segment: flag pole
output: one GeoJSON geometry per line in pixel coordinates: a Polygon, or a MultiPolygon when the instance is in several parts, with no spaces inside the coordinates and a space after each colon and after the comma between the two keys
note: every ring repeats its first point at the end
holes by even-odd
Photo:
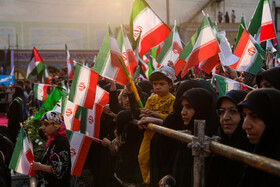
{"type": "MultiPolygon", "coordinates": [[[[241,84],[253,90],[254,90],[256,89],[252,87],[241,82],[239,82],[241,84]]],[[[213,73],[215,74],[212,75],[220,77],[224,79],[228,79],[230,78],[225,77],[221,75],[213,73]]],[[[229,80],[231,80],[235,81],[235,80],[231,79],[229,80]]],[[[237,82],[239,81],[236,81],[237,82]]]]}
{"type": "Polygon", "coordinates": [[[122,66],[124,70],[129,82],[130,82],[131,86],[131,88],[139,105],[142,109],[143,107],[143,105],[140,99],[138,92],[134,83],[125,66],[121,58],[120,57],[119,55],[118,58],[118,59],[122,66]]]}

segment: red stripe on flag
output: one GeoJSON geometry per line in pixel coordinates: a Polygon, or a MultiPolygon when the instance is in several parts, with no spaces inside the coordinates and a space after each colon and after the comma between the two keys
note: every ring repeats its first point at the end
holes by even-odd
{"type": "MultiPolygon", "coordinates": [[[[103,111],[103,107],[98,104],[96,104],[95,116],[95,120],[94,133],[93,137],[98,138],[99,138],[100,126],[101,115],[103,111]]],[[[99,141],[95,140],[93,140],[97,142],[99,141]]]]}
{"type": "Polygon", "coordinates": [[[103,92],[97,104],[101,105],[102,106],[106,106],[104,105],[108,104],[109,100],[109,94],[107,92],[103,92]]]}
{"type": "Polygon", "coordinates": [[[208,42],[202,46],[193,51],[190,56],[182,72],[181,77],[183,77],[188,73],[188,69],[205,60],[219,53],[220,51],[219,47],[216,40],[215,39],[208,42]]]}
{"type": "Polygon", "coordinates": [[[205,72],[208,74],[210,74],[210,73],[214,67],[218,64],[219,60],[219,55],[217,55],[219,54],[215,55],[212,57],[206,60],[200,68],[205,72]]]}
{"type": "Polygon", "coordinates": [[[115,51],[114,52],[111,48],[110,54],[111,52],[111,62],[112,66],[120,68],[122,68],[122,66],[118,59],[119,56],[122,60],[123,62],[122,55],[121,54],[115,51]]]}
{"type": "MultiPolygon", "coordinates": [[[[27,159],[30,164],[34,161],[34,157],[32,152],[31,149],[28,149],[25,153],[25,155],[27,159]]],[[[29,173],[28,171],[29,175],[33,176],[37,176],[35,174],[35,172],[31,166],[30,165],[29,173]]]]}
{"type": "Polygon", "coordinates": [[[262,25],[261,27],[260,38],[260,42],[271,39],[275,38],[275,34],[273,25],[271,22],[270,24],[262,25]]]}
{"type": "Polygon", "coordinates": [[[125,85],[127,82],[127,77],[123,69],[124,68],[118,68],[118,69],[115,75],[114,80],[119,83],[123,85],[125,85]]]}
{"type": "Polygon", "coordinates": [[[151,48],[156,46],[165,40],[166,40],[170,33],[170,30],[165,24],[161,23],[156,29],[151,31],[150,33],[143,37],[143,38],[141,41],[140,51],[139,52],[140,56],[142,56],[151,49],[151,48]]]}
{"type": "Polygon", "coordinates": [[[78,105],[75,104],[75,109],[74,107],[72,122],[70,131],[71,130],[76,131],[80,131],[81,122],[80,119],[75,118],[76,110],[77,112],[78,105]]]}
{"type": "Polygon", "coordinates": [[[87,108],[92,109],[94,104],[96,94],[96,90],[98,78],[98,74],[94,72],[91,69],[90,72],[90,78],[88,87],[85,100],[84,103],[84,107],[87,108]]]}
{"type": "Polygon", "coordinates": [[[230,65],[230,67],[235,68],[233,69],[237,69],[238,65],[241,60],[241,58],[243,54],[249,40],[250,40],[246,32],[247,31],[243,31],[243,32],[238,43],[236,48],[234,52],[234,56],[235,55],[240,58],[235,64],[230,65]]]}
{"type": "Polygon", "coordinates": [[[74,165],[72,169],[72,175],[79,176],[80,176],[82,170],[90,147],[92,140],[92,139],[86,136],[84,136],[80,148],[78,152],[78,155],[76,159],[76,163],[74,165]]]}
{"type": "Polygon", "coordinates": [[[179,58],[178,58],[176,62],[175,63],[175,75],[178,76],[178,75],[185,65],[186,63],[186,61],[179,58]]]}

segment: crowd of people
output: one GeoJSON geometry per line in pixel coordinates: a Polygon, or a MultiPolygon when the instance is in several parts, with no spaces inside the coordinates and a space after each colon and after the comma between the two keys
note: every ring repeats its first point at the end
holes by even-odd
{"type": "MultiPolygon", "coordinates": [[[[206,119],[205,135],[210,136],[216,135],[220,137],[220,142],[233,147],[280,161],[280,132],[278,116],[280,103],[280,66],[261,71],[256,77],[244,73],[238,76],[234,69],[226,66],[216,70],[219,74],[229,78],[244,82],[256,88],[254,91],[231,90],[221,97],[218,96],[216,87],[211,80],[211,76],[205,75],[204,78],[198,78],[191,70],[182,80],[175,76],[172,62],[167,66],[163,66],[153,71],[148,80],[142,77],[135,80],[135,84],[144,108],[140,108],[133,91],[132,86],[129,82],[124,86],[105,78],[100,78],[98,85],[109,92],[109,104],[104,107],[100,122],[100,134],[101,142],[93,142],[87,157],[85,167],[90,168],[94,179],[93,187],[117,186],[193,186],[193,160],[192,151],[183,143],[146,129],[147,123],[152,123],[193,135],[195,119],[206,119]],[[137,126],[129,123],[134,119],[138,120],[137,126]]],[[[65,134],[65,127],[62,116],[53,110],[42,115],[40,133],[47,143],[41,162],[33,162],[32,166],[34,170],[39,172],[39,186],[53,186],[57,184],[64,186],[70,186],[70,173],[71,169],[70,146],[65,134]]],[[[0,186],[10,186],[11,182],[10,174],[7,168],[13,147],[16,142],[21,123],[27,119],[32,113],[31,107],[40,108],[42,102],[35,99],[31,82],[27,81],[17,81],[14,87],[7,87],[1,92],[9,92],[11,95],[9,108],[7,113],[8,121],[8,127],[1,126],[0,140],[1,144],[1,169],[0,186]]],[[[205,180],[205,186],[280,186],[280,178],[268,173],[218,155],[213,154],[206,159],[205,180]]],[[[50,84],[71,86],[71,81],[62,76],[54,76],[50,84]]]]}

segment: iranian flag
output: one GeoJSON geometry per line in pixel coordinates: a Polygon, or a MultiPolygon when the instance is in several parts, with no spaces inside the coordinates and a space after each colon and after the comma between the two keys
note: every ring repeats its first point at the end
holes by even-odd
{"type": "Polygon", "coordinates": [[[184,77],[188,72],[189,68],[190,68],[212,57],[220,52],[219,46],[215,37],[213,34],[212,29],[208,24],[206,19],[204,17],[199,28],[185,47],[178,59],[179,63],[186,63],[183,70],[182,71],[181,77],[184,77]]]}
{"type": "Polygon", "coordinates": [[[239,28],[238,31],[236,39],[236,41],[234,49],[235,50],[237,46],[239,41],[244,29],[242,28],[247,28],[246,25],[243,13],[242,15],[239,28]]]}
{"type": "Polygon", "coordinates": [[[23,127],[21,127],[15,147],[9,164],[9,168],[14,170],[19,173],[27,175],[35,176],[35,174],[30,164],[34,161],[34,157],[32,151],[32,150],[25,132],[23,127]]]}
{"type": "Polygon", "coordinates": [[[47,95],[48,85],[35,83],[34,86],[34,98],[39,100],[41,101],[45,101],[47,99],[47,95]]]}
{"type": "Polygon", "coordinates": [[[75,131],[79,131],[80,129],[81,123],[79,118],[76,118],[75,114],[79,107],[79,105],[75,104],[72,102],[68,100],[66,102],[64,114],[64,121],[67,129],[75,131]]]}
{"type": "Polygon", "coordinates": [[[260,30],[260,42],[275,38],[275,32],[272,19],[271,12],[268,0],[260,0],[254,13],[249,26],[248,30],[250,34],[254,37],[256,37],[256,35],[260,30]]]}
{"type": "Polygon", "coordinates": [[[92,109],[95,99],[98,76],[95,72],[88,68],[78,63],[79,64],[76,64],[74,77],[72,83],[71,89],[69,95],[69,100],[74,103],[86,108],[92,109]]]}
{"type": "Polygon", "coordinates": [[[262,68],[263,64],[262,62],[265,55],[265,53],[252,37],[247,31],[245,28],[234,53],[234,55],[238,56],[240,58],[239,61],[234,64],[230,65],[233,68],[238,71],[245,71],[254,75],[256,75],[259,71],[262,68]]]}
{"type": "Polygon", "coordinates": [[[96,95],[95,99],[95,103],[100,104],[98,105],[104,106],[109,103],[109,93],[105,91],[105,90],[98,86],[97,87],[96,95]]]}
{"type": "Polygon", "coordinates": [[[89,137],[81,133],[73,131],[67,130],[66,133],[67,139],[68,139],[70,144],[71,162],[71,175],[77,176],[79,177],[83,168],[89,149],[92,142],[92,139],[89,137]]]}
{"type": "Polygon", "coordinates": [[[263,4],[262,16],[261,27],[260,38],[260,42],[268,40],[275,38],[275,32],[272,19],[271,12],[268,0],[262,0],[264,1],[263,4]]]}
{"type": "Polygon", "coordinates": [[[133,77],[136,70],[137,62],[135,55],[128,37],[124,29],[123,30],[123,26],[121,26],[121,29],[118,35],[117,40],[118,45],[121,53],[122,54],[122,58],[131,77],[133,77]]]}
{"type": "Polygon", "coordinates": [[[45,64],[45,69],[43,70],[42,77],[42,83],[45,84],[49,84],[50,83],[50,79],[49,78],[47,66],[45,64]]]}
{"type": "Polygon", "coordinates": [[[175,20],[174,27],[169,36],[165,41],[161,50],[156,59],[156,60],[159,64],[167,66],[168,62],[168,61],[172,61],[174,63],[175,67],[175,75],[177,76],[185,65],[185,63],[181,63],[184,61],[179,61],[177,60],[179,56],[183,49],[181,41],[176,24],[176,22],[175,20]]]}
{"type": "Polygon", "coordinates": [[[65,45],[66,55],[67,69],[68,78],[71,79],[73,79],[72,63],[70,56],[70,54],[66,43],[65,45]]]}
{"type": "Polygon", "coordinates": [[[36,48],[34,46],[33,51],[33,56],[31,61],[28,66],[26,77],[27,78],[32,78],[38,76],[45,68],[44,62],[43,61],[36,48]]]}
{"type": "Polygon", "coordinates": [[[116,40],[113,35],[113,34],[109,25],[108,24],[108,29],[100,49],[94,65],[92,69],[94,71],[101,76],[111,79],[123,85],[125,85],[127,81],[127,78],[125,72],[118,59],[118,57],[122,58],[122,56],[116,40]]]}
{"type": "Polygon", "coordinates": [[[130,22],[130,33],[133,33],[134,40],[137,40],[138,37],[141,32],[139,47],[140,48],[138,48],[140,56],[142,56],[151,49],[151,48],[156,46],[166,40],[168,36],[170,33],[170,29],[147,3],[146,1],[142,0],[135,0],[131,11],[130,22]]]}
{"type": "Polygon", "coordinates": [[[225,95],[228,91],[233,90],[242,90],[246,91],[247,90],[247,86],[241,83],[225,77],[215,74],[214,77],[215,75],[215,77],[219,92],[219,96],[221,96],[225,95]]]}

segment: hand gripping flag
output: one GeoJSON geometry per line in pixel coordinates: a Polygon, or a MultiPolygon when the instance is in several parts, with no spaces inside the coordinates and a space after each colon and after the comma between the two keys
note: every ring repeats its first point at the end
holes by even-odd
{"type": "Polygon", "coordinates": [[[32,151],[32,150],[25,132],[23,127],[22,126],[13,152],[9,165],[9,168],[14,170],[19,173],[27,175],[35,176],[35,172],[33,171],[31,166],[30,164],[34,161],[34,157],[32,151]]]}
{"type": "Polygon", "coordinates": [[[156,46],[166,40],[170,32],[169,28],[154,11],[147,3],[145,0],[135,0],[131,11],[130,20],[130,31],[133,35],[134,40],[137,40],[138,37],[141,32],[139,47],[140,48],[138,48],[140,56],[142,56],[151,49],[151,48],[156,46]]]}

